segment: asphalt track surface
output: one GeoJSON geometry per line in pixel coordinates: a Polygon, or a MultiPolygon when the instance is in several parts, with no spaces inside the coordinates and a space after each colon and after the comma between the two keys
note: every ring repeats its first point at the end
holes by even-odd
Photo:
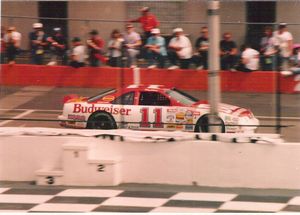
{"type": "MultiPolygon", "coordinates": [[[[0,117],[20,119],[33,119],[56,120],[57,116],[61,114],[63,105],[62,100],[65,95],[72,94],[76,94],[84,96],[93,96],[107,89],[83,88],[64,88],[42,87],[33,86],[21,87],[2,86],[0,89],[0,117]]],[[[275,94],[249,93],[222,93],[222,102],[239,106],[251,109],[254,114],[260,121],[261,125],[270,127],[260,127],[257,132],[260,133],[276,133],[276,128],[271,126],[276,126],[276,103],[275,94]]],[[[300,94],[281,94],[281,124],[291,127],[284,127],[281,129],[281,133],[284,140],[290,142],[300,142],[300,94]]],[[[1,120],[0,125],[2,127],[44,127],[59,128],[58,122],[48,121],[34,121],[12,120],[1,120]]],[[[186,91],[197,98],[207,100],[207,92],[199,91],[186,91]]]]}

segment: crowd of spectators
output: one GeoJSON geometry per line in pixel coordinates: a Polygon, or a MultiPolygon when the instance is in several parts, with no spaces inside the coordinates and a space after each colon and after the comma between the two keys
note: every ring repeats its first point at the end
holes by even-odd
{"type": "MultiPolygon", "coordinates": [[[[69,65],[76,68],[86,66],[97,67],[103,65],[107,65],[113,67],[137,67],[139,57],[145,59],[149,68],[188,69],[192,63],[198,69],[208,69],[209,29],[205,26],[201,28],[201,34],[193,46],[189,38],[182,28],[175,28],[173,31],[173,36],[168,44],[166,38],[162,36],[159,28],[159,23],[156,17],[150,13],[150,8],[144,6],[141,10],[141,17],[135,19],[129,20],[125,27],[125,33],[115,28],[111,33],[111,37],[107,44],[107,51],[105,51],[105,42],[100,36],[98,30],[90,30],[89,37],[86,41],[82,41],[80,37],[74,37],[71,41],[72,47],[69,49],[67,38],[63,35],[61,27],[54,28],[52,34],[48,35],[44,32],[43,23],[33,23],[33,31],[29,34],[31,57],[31,63],[40,65],[44,64],[45,53],[50,53],[50,60],[46,65],[56,65],[59,63],[63,65],[69,65]],[[138,34],[131,22],[139,22],[143,30],[143,34],[138,34]]],[[[225,32],[220,43],[220,62],[222,70],[238,71],[249,72],[259,70],[263,70],[268,71],[272,70],[291,71],[296,73],[300,71],[300,46],[293,45],[293,35],[288,31],[286,23],[281,23],[275,32],[271,26],[265,27],[264,36],[260,42],[260,50],[253,49],[250,44],[242,44],[240,51],[230,32],[225,32]]],[[[6,62],[10,64],[14,64],[17,55],[19,55],[22,36],[15,27],[9,27],[7,30],[1,27],[1,63],[6,62]]]]}

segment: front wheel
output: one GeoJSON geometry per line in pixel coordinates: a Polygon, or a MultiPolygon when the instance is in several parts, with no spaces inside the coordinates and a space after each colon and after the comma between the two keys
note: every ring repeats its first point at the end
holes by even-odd
{"type": "Polygon", "coordinates": [[[89,118],[87,124],[87,128],[90,129],[105,129],[103,130],[115,129],[117,128],[116,123],[114,119],[109,113],[103,112],[95,112],[97,113],[93,113],[89,118]]]}
{"type": "MultiPolygon", "coordinates": [[[[194,131],[197,132],[204,133],[208,133],[209,131],[209,120],[208,115],[201,117],[197,122],[195,126],[195,127],[194,131]]],[[[222,132],[220,133],[225,133],[225,125],[223,121],[220,117],[217,117],[217,123],[215,124],[219,124],[218,127],[219,127],[218,130],[222,132]]]]}

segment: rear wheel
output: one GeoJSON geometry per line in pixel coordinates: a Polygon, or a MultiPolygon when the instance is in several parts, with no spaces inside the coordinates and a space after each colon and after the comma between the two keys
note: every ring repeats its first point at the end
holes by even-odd
{"type": "Polygon", "coordinates": [[[115,129],[117,128],[116,123],[114,119],[109,113],[103,112],[96,112],[91,115],[88,120],[87,127],[89,129],[105,129],[103,130],[115,129]]]}
{"type": "MultiPolygon", "coordinates": [[[[201,117],[197,122],[195,126],[195,127],[194,131],[197,132],[204,133],[208,133],[209,131],[209,120],[208,115],[204,115],[206,116],[201,117]]],[[[223,121],[220,117],[217,117],[217,122],[219,129],[217,129],[221,131],[221,133],[225,133],[225,125],[223,121]]]]}

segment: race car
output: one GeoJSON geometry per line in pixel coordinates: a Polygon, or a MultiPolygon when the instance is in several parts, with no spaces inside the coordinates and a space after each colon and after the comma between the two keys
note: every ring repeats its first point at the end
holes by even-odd
{"type": "MultiPolygon", "coordinates": [[[[65,97],[64,102],[63,113],[58,117],[62,126],[74,128],[103,129],[111,129],[124,128],[144,130],[176,130],[200,132],[209,132],[209,123],[210,106],[207,101],[199,100],[184,92],[175,88],[169,88],[159,85],[132,85],[121,89],[112,89],[91,97],[82,97],[75,95],[65,97]]],[[[259,124],[258,118],[257,120],[251,111],[247,109],[231,105],[221,103],[219,106],[218,124],[216,125],[220,131],[229,133],[238,132],[242,133],[247,132],[253,133],[259,124]]]]}

